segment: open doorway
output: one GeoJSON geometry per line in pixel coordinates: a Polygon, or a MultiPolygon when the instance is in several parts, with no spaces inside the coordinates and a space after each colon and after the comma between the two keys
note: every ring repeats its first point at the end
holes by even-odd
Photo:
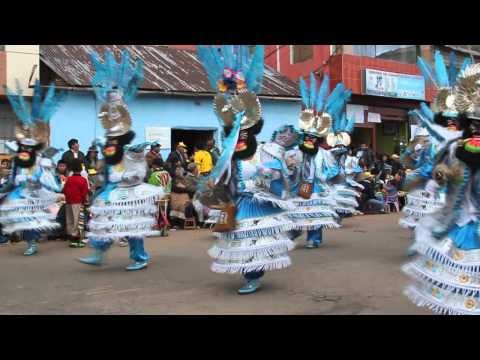
{"type": "Polygon", "coordinates": [[[352,149],[356,149],[360,147],[361,144],[368,144],[366,145],[373,148],[374,142],[374,131],[375,130],[370,127],[355,127],[354,131],[352,135],[352,140],[351,145],[352,149]]]}
{"type": "Polygon", "coordinates": [[[189,157],[194,154],[194,150],[195,146],[199,143],[206,143],[209,139],[214,138],[217,142],[217,128],[171,128],[171,138],[172,150],[178,142],[183,142],[187,147],[189,157]]]}

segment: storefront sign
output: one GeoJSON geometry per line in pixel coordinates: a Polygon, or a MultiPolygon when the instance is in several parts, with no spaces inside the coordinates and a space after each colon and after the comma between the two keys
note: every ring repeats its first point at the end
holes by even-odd
{"type": "Polygon", "coordinates": [[[388,72],[369,69],[364,69],[363,86],[363,93],[366,95],[370,95],[396,98],[420,100],[425,100],[425,81],[423,77],[414,75],[402,74],[388,72]]]}
{"type": "Polygon", "coordinates": [[[160,142],[162,150],[163,149],[171,149],[171,128],[167,127],[146,127],[145,130],[145,135],[146,141],[150,141],[151,142],[156,141],[160,142]]]}
{"type": "Polygon", "coordinates": [[[382,122],[381,117],[382,116],[378,113],[370,113],[369,111],[368,116],[368,120],[366,120],[370,123],[380,123],[382,122]]]}
{"type": "Polygon", "coordinates": [[[368,108],[368,107],[361,105],[359,105],[347,104],[346,110],[348,119],[349,118],[353,118],[355,119],[355,123],[364,123],[365,121],[364,111],[369,109],[368,108]]]}

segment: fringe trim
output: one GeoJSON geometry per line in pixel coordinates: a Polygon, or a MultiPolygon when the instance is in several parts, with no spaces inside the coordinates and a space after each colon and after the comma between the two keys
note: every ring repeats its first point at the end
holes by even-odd
{"type": "Polygon", "coordinates": [[[231,232],[219,233],[214,233],[217,238],[223,240],[238,240],[250,238],[256,238],[273,236],[283,232],[293,230],[294,224],[292,223],[287,223],[279,225],[274,225],[267,227],[261,228],[257,228],[242,230],[236,230],[231,232]]]}
{"type": "Polygon", "coordinates": [[[432,213],[433,213],[433,211],[431,212],[422,210],[418,210],[413,208],[409,208],[405,207],[403,210],[403,212],[409,216],[414,216],[418,218],[421,218],[432,213]]]}
{"type": "Polygon", "coordinates": [[[302,212],[288,213],[287,216],[291,219],[296,219],[315,218],[330,217],[334,217],[334,218],[338,216],[334,211],[329,210],[325,210],[323,211],[302,212]]]}
{"type": "Polygon", "coordinates": [[[18,223],[11,226],[5,226],[2,230],[3,233],[9,235],[14,233],[17,232],[29,230],[34,230],[40,232],[47,232],[55,230],[61,227],[61,225],[55,222],[50,222],[52,223],[37,225],[33,225],[30,223],[22,223],[18,224],[18,223]]]}
{"type": "Polygon", "coordinates": [[[294,230],[302,230],[311,231],[321,229],[336,229],[342,227],[337,223],[333,221],[331,222],[327,222],[319,224],[296,224],[294,230]]]}
{"type": "Polygon", "coordinates": [[[290,240],[274,240],[274,243],[265,245],[228,249],[220,247],[216,245],[209,249],[208,252],[209,256],[215,259],[222,260],[235,260],[244,262],[256,257],[269,257],[283,255],[295,248],[295,243],[290,240]]]}
{"type": "Polygon", "coordinates": [[[403,228],[408,229],[412,229],[416,227],[418,223],[410,221],[407,219],[400,219],[399,221],[399,225],[403,228]]]}
{"type": "Polygon", "coordinates": [[[420,282],[427,282],[443,290],[449,291],[455,294],[458,294],[467,297],[478,296],[480,293],[480,288],[476,288],[467,286],[463,286],[457,283],[453,283],[453,282],[446,279],[437,279],[426,273],[421,271],[420,269],[413,264],[409,263],[402,267],[402,271],[414,279],[420,282]]]}
{"type": "Polygon", "coordinates": [[[443,315],[473,315],[472,313],[464,310],[460,310],[456,308],[450,307],[437,301],[430,297],[428,297],[423,294],[413,286],[409,286],[403,292],[406,297],[416,305],[419,307],[425,307],[436,313],[443,315]]]}
{"type": "Polygon", "coordinates": [[[289,256],[286,256],[275,259],[269,261],[265,261],[253,263],[235,264],[236,263],[224,264],[214,262],[211,267],[211,270],[216,273],[227,273],[231,274],[238,273],[242,273],[242,274],[250,272],[269,271],[280,270],[291,266],[291,260],[289,256]]]}
{"type": "Polygon", "coordinates": [[[50,213],[42,212],[43,213],[33,214],[18,214],[18,215],[14,217],[12,216],[8,216],[0,217],[0,224],[1,222],[4,226],[7,224],[12,224],[26,222],[26,223],[34,221],[39,221],[46,220],[44,221],[55,220],[56,216],[50,213]]]}
{"type": "Polygon", "coordinates": [[[261,193],[255,193],[252,198],[260,203],[270,203],[282,209],[287,210],[291,210],[295,209],[295,204],[289,201],[274,197],[273,195],[261,193]]]}
{"type": "Polygon", "coordinates": [[[144,208],[155,204],[155,202],[159,200],[163,195],[163,193],[151,195],[145,198],[139,199],[120,201],[112,202],[108,202],[104,204],[94,204],[90,209],[97,211],[106,211],[129,210],[133,210],[144,207],[144,208]]]}
{"type": "Polygon", "coordinates": [[[453,272],[465,272],[471,274],[475,274],[480,272],[480,262],[475,262],[471,265],[466,265],[457,263],[449,256],[442,253],[429,245],[420,242],[416,242],[414,246],[415,250],[427,257],[438,263],[447,267],[453,272]]]}
{"type": "Polygon", "coordinates": [[[91,232],[87,232],[86,236],[90,240],[103,241],[107,242],[108,241],[113,241],[121,239],[127,237],[156,237],[161,235],[161,231],[151,230],[150,231],[134,232],[123,232],[108,234],[100,234],[91,232]]]}
{"type": "Polygon", "coordinates": [[[354,207],[358,207],[358,203],[355,199],[349,198],[343,198],[337,197],[336,200],[338,204],[350,206],[354,207]]]}
{"type": "Polygon", "coordinates": [[[121,223],[107,223],[99,222],[92,220],[87,224],[92,232],[111,231],[127,231],[131,230],[134,231],[139,229],[143,230],[151,227],[156,224],[156,220],[152,218],[143,220],[137,219],[133,221],[125,221],[121,223]]]}
{"type": "Polygon", "coordinates": [[[158,213],[158,207],[154,205],[150,205],[152,206],[138,207],[118,208],[114,208],[110,206],[104,207],[98,206],[90,208],[90,212],[95,215],[104,215],[115,216],[120,215],[129,216],[150,215],[158,213]]]}
{"type": "Polygon", "coordinates": [[[423,197],[419,197],[411,195],[407,195],[407,204],[418,205],[424,205],[442,208],[445,204],[445,202],[441,200],[437,200],[429,198],[423,197]]]}

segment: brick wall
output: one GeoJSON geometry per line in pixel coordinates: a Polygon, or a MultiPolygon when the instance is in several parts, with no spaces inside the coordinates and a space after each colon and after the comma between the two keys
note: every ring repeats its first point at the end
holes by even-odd
{"type": "MultiPolygon", "coordinates": [[[[331,79],[331,83],[332,89],[338,82],[343,82],[347,88],[352,89],[353,94],[362,94],[362,71],[367,68],[375,70],[404,74],[415,75],[422,75],[417,65],[402,63],[394,61],[351,55],[335,55],[337,56],[332,56],[329,62],[329,71],[331,79]]],[[[427,86],[426,91],[426,100],[431,102],[435,91],[431,86],[427,86]]]]}

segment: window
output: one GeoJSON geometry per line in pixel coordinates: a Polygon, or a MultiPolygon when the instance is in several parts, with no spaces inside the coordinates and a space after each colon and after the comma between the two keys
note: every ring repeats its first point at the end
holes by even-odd
{"type": "Polygon", "coordinates": [[[293,64],[300,63],[313,58],[313,45],[291,45],[290,49],[291,53],[291,63],[293,64]]]}
{"type": "Polygon", "coordinates": [[[396,61],[400,62],[407,63],[415,64],[420,53],[420,45],[353,45],[353,52],[355,55],[364,56],[396,61]]]}

